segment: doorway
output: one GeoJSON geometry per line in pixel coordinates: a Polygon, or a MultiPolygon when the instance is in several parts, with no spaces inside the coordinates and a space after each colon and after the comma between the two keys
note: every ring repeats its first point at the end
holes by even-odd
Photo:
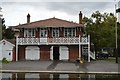
{"type": "Polygon", "coordinates": [[[59,47],[55,47],[57,46],[53,47],[53,60],[59,60],[59,47]]]}
{"type": "Polygon", "coordinates": [[[83,61],[88,61],[88,46],[87,45],[83,45],[82,48],[82,58],[85,60],[83,61]]]}

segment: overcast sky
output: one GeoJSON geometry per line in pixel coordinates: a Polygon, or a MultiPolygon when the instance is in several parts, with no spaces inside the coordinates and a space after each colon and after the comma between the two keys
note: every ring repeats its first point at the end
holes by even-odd
{"type": "Polygon", "coordinates": [[[29,12],[31,16],[31,22],[41,20],[50,18],[54,17],[70,21],[77,22],[78,22],[79,18],[78,17],[79,11],[82,11],[83,15],[83,16],[90,17],[90,15],[94,12],[98,10],[103,13],[105,12],[114,13],[115,9],[115,3],[111,1],[112,2],[81,2],[83,1],[79,2],[80,1],[76,2],[69,2],[68,0],[64,0],[64,2],[54,2],[56,1],[48,2],[40,2],[39,0],[39,2],[35,0],[31,0],[31,2],[29,2],[25,0],[21,2],[18,0],[18,2],[15,2],[15,0],[10,0],[9,2],[7,1],[2,2],[1,7],[2,5],[2,9],[3,17],[4,17],[6,22],[4,23],[8,26],[14,26],[20,24],[18,23],[22,24],[27,22],[26,17],[29,12]]]}

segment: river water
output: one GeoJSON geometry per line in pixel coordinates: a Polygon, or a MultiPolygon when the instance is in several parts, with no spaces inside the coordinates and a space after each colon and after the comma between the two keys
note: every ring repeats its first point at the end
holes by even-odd
{"type": "Polygon", "coordinates": [[[55,73],[2,73],[2,80],[120,80],[120,75],[116,74],[71,74],[61,73],[63,74],[59,73],[61,74],[55,73]]]}

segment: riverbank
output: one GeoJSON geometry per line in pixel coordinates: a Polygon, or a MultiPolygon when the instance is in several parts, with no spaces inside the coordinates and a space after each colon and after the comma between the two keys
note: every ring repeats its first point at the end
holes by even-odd
{"type": "Polygon", "coordinates": [[[75,62],[65,61],[25,61],[11,62],[7,64],[3,64],[2,67],[1,72],[31,72],[35,73],[33,72],[44,73],[42,72],[46,73],[44,72],[55,73],[102,73],[109,74],[107,73],[112,74],[117,74],[119,73],[120,75],[119,70],[119,63],[109,62],[110,61],[96,60],[98,61],[93,61],[89,63],[88,62],[81,64],[75,62]]]}

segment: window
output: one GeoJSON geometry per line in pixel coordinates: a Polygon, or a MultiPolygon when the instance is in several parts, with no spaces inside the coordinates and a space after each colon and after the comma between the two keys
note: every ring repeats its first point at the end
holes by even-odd
{"type": "Polygon", "coordinates": [[[47,37],[47,28],[41,28],[40,31],[40,37],[47,37]]]}
{"type": "Polygon", "coordinates": [[[52,31],[52,36],[55,37],[59,37],[59,28],[53,28],[52,31]]]}
{"type": "Polygon", "coordinates": [[[35,29],[25,29],[24,32],[24,37],[35,37],[35,29]]]}
{"type": "Polygon", "coordinates": [[[8,54],[11,55],[11,53],[8,54]]]}
{"type": "Polygon", "coordinates": [[[64,31],[64,36],[67,37],[74,37],[75,35],[75,28],[65,28],[64,31]]]}

